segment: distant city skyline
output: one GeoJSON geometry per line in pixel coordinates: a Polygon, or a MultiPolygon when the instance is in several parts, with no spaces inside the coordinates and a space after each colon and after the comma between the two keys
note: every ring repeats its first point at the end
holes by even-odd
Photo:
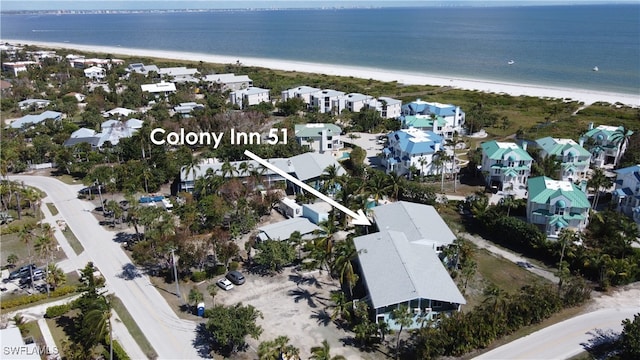
{"type": "MultiPolygon", "coordinates": [[[[436,6],[473,6],[544,5],[599,4],[597,3],[610,4],[612,1],[600,0],[527,0],[523,1],[507,0],[429,0],[425,1],[409,0],[392,1],[388,0],[371,1],[367,0],[347,0],[343,1],[307,0],[298,1],[292,0],[195,0],[187,1],[165,0],[138,0],[134,1],[112,0],[97,1],[93,0],[55,0],[51,1],[39,0],[32,1],[16,0],[3,0],[0,4],[0,11],[16,11],[67,10],[157,10],[186,9],[249,9],[293,8],[380,7],[436,6]]],[[[626,0],[618,3],[639,3],[638,1],[626,0]]]]}

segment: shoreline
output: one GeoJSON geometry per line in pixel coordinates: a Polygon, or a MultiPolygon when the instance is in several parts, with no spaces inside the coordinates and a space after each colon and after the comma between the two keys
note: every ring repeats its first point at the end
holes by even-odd
{"type": "Polygon", "coordinates": [[[114,46],[98,46],[67,43],[33,41],[27,40],[0,39],[3,43],[7,42],[12,44],[31,45],[55,49],[61,49],[117,55],[148,57],[190,61],[200,61],[208,63],[225,64],[240,62],[243,66],[261,67],[277,70],[371,79],[386,82],[395,82],[406,85],[425,85],[451,87],[455,89],[521,96],[579,101],[586,105],[590,105],[596,102],[620,103],[631,107],[640,107],[640,95],[609,92],[602,92],[591,90],[540,85],[514,83],[483,79],[476,79],[461,77],[451,77],[442,75],[399,71],[374,68],[295,61],[221,55],[163,50],[138,49],[114,46]]]}

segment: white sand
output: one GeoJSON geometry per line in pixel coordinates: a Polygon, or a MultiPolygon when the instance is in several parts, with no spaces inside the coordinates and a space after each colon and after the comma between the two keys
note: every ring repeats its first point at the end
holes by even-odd
{"type": "Polygon", "coordinates": [[[104,53],[114,56],[120,55],[163,58],[181,60],[199,61],[222,64],[235,64],[238,60],[243,65],[290,71],[354,77],[391,82],[396,81],[401,84],[420,85],[447,86],[460,89],[496,93],[502,93],[517,96],[521,95],[545,98],[567,99],[576,100],[588,105],[597,102],[619,103],[636,107],[640,107],[640,94],[636,95],[620,93],[603,92],[581,89],[543,86],[539,85],[511,83],[487,80],[442,76],[430,74],[404,72],[381,69],[327,64],[258,58],[225,56],[197,53],[157,50],[134,49],[130,48],[83,45],[67,43],[53,43],[24,40],[0,40],[0,42],[27,44],[51,48],[74,49],[80,51],[104,53]]]}

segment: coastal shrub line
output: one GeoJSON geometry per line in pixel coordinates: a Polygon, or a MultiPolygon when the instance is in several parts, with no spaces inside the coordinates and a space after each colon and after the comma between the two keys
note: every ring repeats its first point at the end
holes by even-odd
{"type": "Polygon", "coordinates": [[[77,287],[72,285],[65,285],[59,287],[55,290],[50,293],[50,297],[47,297],[47,294],[35,294],[24,296],[19,297],[14,299],[3,301],[0,308],[4,310],[11,309],[20,306],[34,303],[45,299],[54,300],[57,298],[73,293],[77,292],[77,287]]]}

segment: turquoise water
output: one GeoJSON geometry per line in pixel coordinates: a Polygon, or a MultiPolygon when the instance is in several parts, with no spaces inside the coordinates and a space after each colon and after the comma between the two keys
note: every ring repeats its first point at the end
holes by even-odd
{"type": "Polygon", "coordinates": [[[378,68],[401,71],[558,86],[635,94],[640,94],[640,4],[626,5],[542,6],[474,8],[397,8],[373,9],[253,11],[222,11],[183,13],[94,14],[70,15],[1,15],[0,33],[3,38],[204,53],[223,55],[281,59],[378,68]],[[507,65],[509,60],[514,60],[514,65],[507,65]],[[599,72],[591,71],[597,65],[599,72]]]}

